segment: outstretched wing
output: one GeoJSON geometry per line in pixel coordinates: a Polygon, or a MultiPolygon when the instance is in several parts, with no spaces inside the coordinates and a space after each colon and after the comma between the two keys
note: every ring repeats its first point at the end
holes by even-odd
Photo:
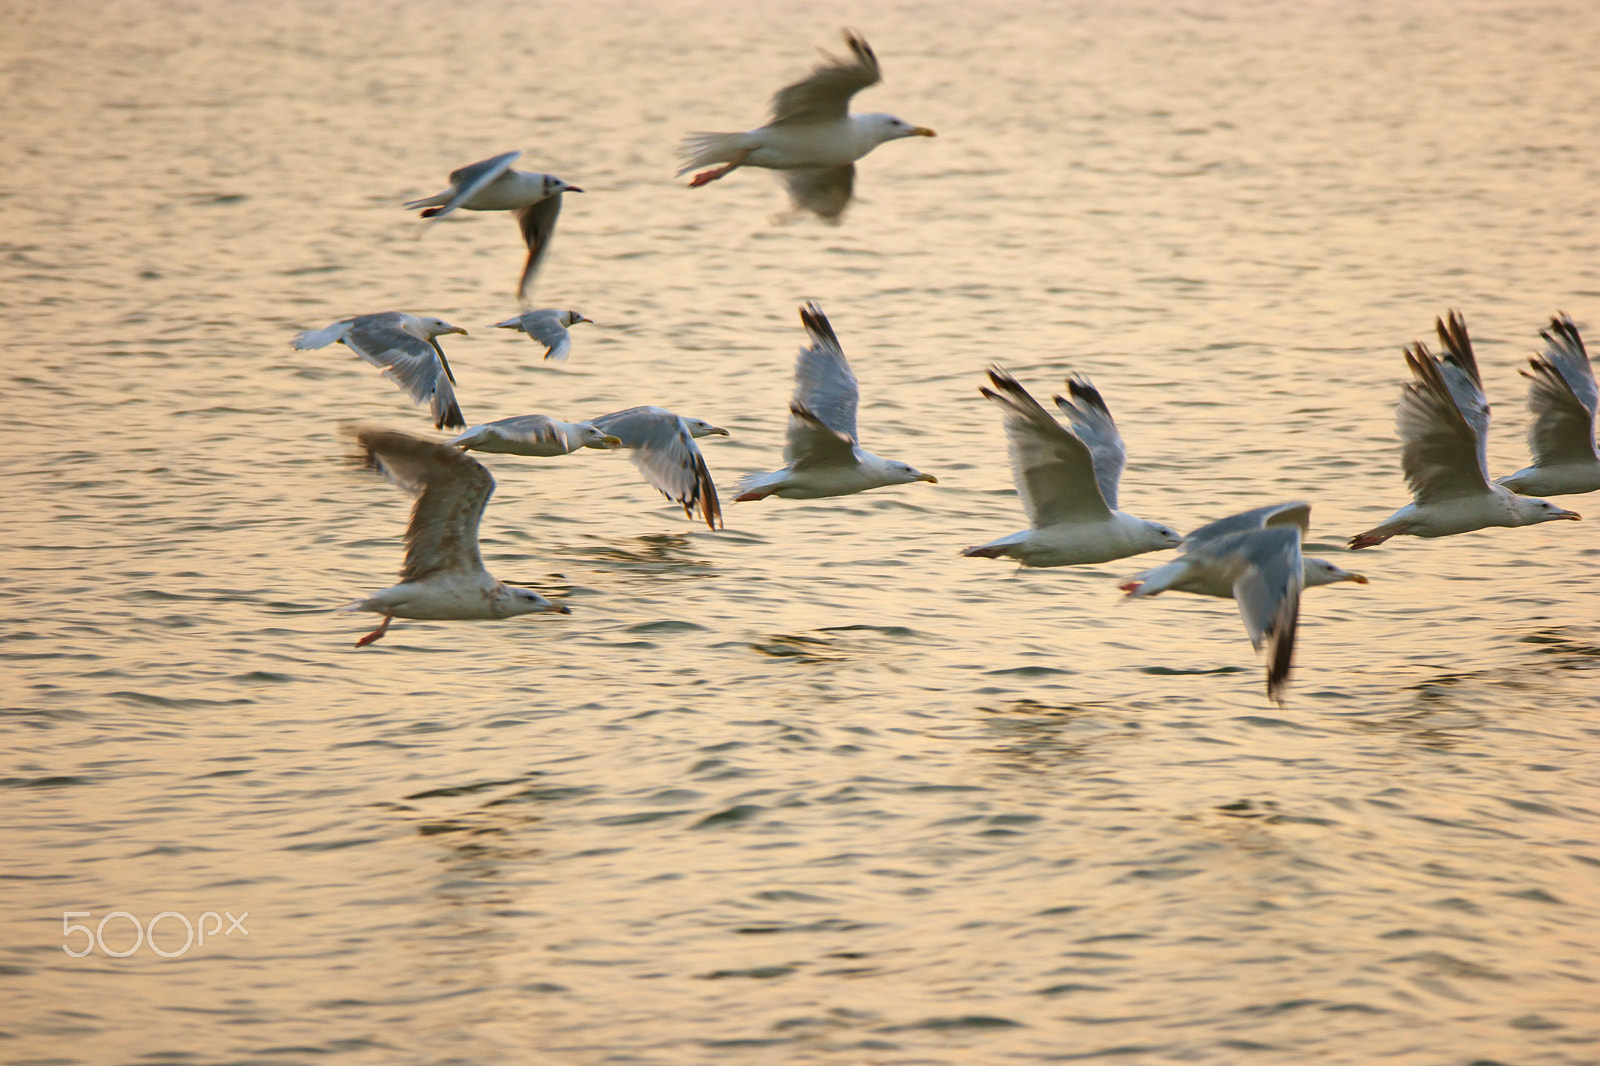
{"type": "Polygon", "coordinates": [[[545,359],[559,361],[565,360],[571,349],[571,337],[566,327],[561,324],[559,310],[545,309],[521,313],[517,320],[526,334],[546,348],[545,359]]]}
{"type": "Polygon", "coordinates": [[[792,401],[784,453],[785,463],[792,468],[851,465],[855,463],[855,442],[851,437],[841,433],[800,403],[792,401]]]}
{"type": "Polygon", "coordinates": [[[852,198],[855,167],[853,163],[835,167],[813,167],[786,169],[778,172],[786,187],[794,209],[813,212],[826,221],[837,223],[842,217],[852,198]]]}
{"type": "Polygon", "coordinates": [[[1088,446],[1054,419],[1018,382],[998,366],[989,369],[989,378],[994,388],[980,387],[980,392],[1001,408],[1015,485],[1033,528],[1065,523],[1097,521],[1109,518],[1111,511],[1096,479],[1094,457],[1088,446]]]}
{"type": "Polygon", "coordinates": [[[1479,464],[1487,480],[1488,470],[1486,450],[1490,413],[1471,342],[1461,314],[1452,310],[1446,319],[1436,319],[1436,331],[1444,350],[1439,359],[1441,375],[1457,407],[1477,437],[1479,464]]]}
{"type": "Polygon", "coordinates": [[[1290,525],[1299,527],[1302,537],[1309,529],[1310,504],[1302,501],[1269,505],[1219,519],[1196,529],[1185,538],[1185,545],[1196,545],[1237,532],[1261,529],[1279,525],[1290,525]]]}
{"type": "Polygon", "coordinates": [[[800,310],[801,321],[809,336],[810,345],[800,350],[795,369],[795,387],[792,404],[804,409],[836,434],[858,443],[857,410],[859,399],[859,387],[836,335],[827,318],[815,303],[808,302],[800,310]]]}
{"type": "MultiPolygon", "coordinates": [[[[518,151],[514,151],[461,167],[450,173],[449,178],[451,196],[443,205],[424,211],[423,217],[435,221],[451,213],[501,176],[522,153],[518,151]]],[[[415,206],[423,203],[419,201],[406,206],[415,206]]]]}
{"type": "Polygon", "coordinates": [[[685,421],[674,413],[658,407],[644,406],[619,411],[590,420],[597,428],[620,439],[623,447],[630,449],[630,460],[652,486],[683,507],[687,516],[693,517],[697,509],[709,528],[717,529],[721,521],[720,503],[710,473],[685,421]]]}
{"type": "Polygon", "coordinates": [[[474,573],[484,571],[478,545],[478,533],[481,516],[494,487],[494,479],[478,461],[446,443],[433,441],[394,431],[366,428],[354,431],[367,465],[416,498],[406,534],[407,553],[400,575],[401,582],[415,581],[440,572],[474,573]]]}
{"type": "Polygon", "coordinates": [[[1112,510],[1117,509],[1120,477],[1126,464],[1126,452],[1123,440],[1100,393],[1084,375],[1075,375],[1067,381],[1071,399],[1057,395],[1054,402],[1068,417],[1074,433],[1089,449],[1092,454],[1096,478],[1104,501],[1112,510]]]}
{"type": "Polygon", "coordinates": [[[1563,314],[1552,318],[1550,327],[1540,332],[1548,347],[1542,355],[1530,357],[1530,369],[1520,372],[1529,379],[1528,407],[1536,418],[1528,432],[1529,445],[1536,466],[1553,466],[1590,460],[1596,456],[1595,425],[1597,402],[1596,378],[1582,339],[1570,318],[1563,314]]]}
{"type": "Polygon", "coordinates": [[[1236,555],[1241,564],[1234,582],[1234,596],[1254,648],[1267,646],[1268,664],[1267,688],[1269,696],[1280,704],[1292,665],[1300,595],[1303,588],[1304,570],[1300,547],[1301,531],[1293,526],[1272,526],[1256,531],[1239,532],[1209,543],[1208,547],[1215,553],[1236,555]]]}
{"type": "Polygon", "coordinates": [[[1404,385],[1395,416],[1402,443],[1402,469],[1419,505],[1490,492],[1486,475],[1481,438],[1460,409],[1437,360],[1419,343],[1404,352],[1415,379],[1404,385]]]}
{"type": "Polygon", "coordinates": [[[529,253],[518,283],[518,296],[526,301],[531,290],[532,281],[541,263],[550,241],[562,205],[562,193],[556,192],[535,203],[514,211],[529,253]]]}
{"type": "Polygon", "coordinates": [[[843,38],[851,54],[845,58],[823,53],[825,62],[805,78],[780,90],[773,98],[770,125],[818,123],[838,121],[847,117],[849,103],[854,94],[880,81],[881,73],[876,56],[866,41],[849,30],[844,30],[843,38]]]}
{"type": "Polygon", "coordinates": [[[436,344],[424,340],[399,327],[400,318],[397,312],[357,317],[341,338],[343,343],[367,362],[379,368],[417,403],[428,402],[436,428],[459,428],[465,426],[464,418],[455,398],[449,373],[436,344]]]}

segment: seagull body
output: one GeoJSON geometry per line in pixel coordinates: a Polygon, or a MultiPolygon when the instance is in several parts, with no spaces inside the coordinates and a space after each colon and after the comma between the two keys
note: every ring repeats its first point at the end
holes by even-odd
{"type": "Polygon", "coordinates": [[[682,506],[687,517],[693,517],[697,509],[710,529],[721,526],[722,513],[715,486],[695,438],[713,435],[729,435],[727,430],[699,419],[686,418],[659,407],[639,406],[603,415],[590,420],[595,427],[619,440],[622,446],[630,451],[630,460],[650,484],[668,498],[682,506]]]}
{"type": "MultiPolygon", "coordinates": [[[[1309,527],[1310,504],[1298,502],[1259,508],[1212,522],[1194,531],[1185,538],[1185,554],[1175,561],[1142,573],[1118,586],[1129,595],[1153,596],[1167,590],[1228,599],[1235,598],[1234,584],[1224,573],[1189,559],[1188,552],[1194,546],[1238,532],[1280,526],[1298,526],[1302,537],[1309,527]]],[[[1368,584],[1367,578],[1319,558],[1302,556],[1303,570],[1302,587],[1306,588],[1342,582],[1368,584]]]]}
{"type": "Polygon", "coordinates": [[[562,193],[584,191],[552,175],[511,170],[510,166],[522,153],[513,151],[457,169],[449,175],[449,187],[433,196],[405,203],[407,209],[423,208],[421,217],[432,220],[443,218],[458,208],[477,211],[509,211],[515,214],[529,253],[516,289],[520,298],[526,299],[553,232],[562,204],[562,193]]]}
{"type": "Polygon", "coordinates": [[[898,461],[883,459],[859,447],[856,427],[859,387],[830,323],[815,303],[808,303],[799,311],[811,343],[800,351],[795,370],[796,386],[791,403],[784,457],[787,465],[779,471],[746,474],[737,484],[735,501],[758,500],[770,496],[793,499],[811,499],[847,495],[875,488],[921,481],[936,483],[937,479],[898,461]]]}
{"type": "Polygon", "coordinates": [[[1577,520],[1580,516],[1536,497],[1522,496],[1487,479],[1486,447],[1489,413],[1471,343],[1461,316],[1452,311],[1447,320],[1436,320],[1436,329],[1445,354],[1435,358],[1419,342],[1404,352],[1415,379],[1404,386],[1397,408],[1397,426],[1402,442],[1402,467],[1415,499],[1378,526],[1350,539],[1351,549],[1370,547],[1397,535],[1437,538],[1494,526],[1517,527],[1561,519],[1577,520]]]}
{"type": "Polygon", "coordinates": [[[848,58],[825,56],[827,61],[802,80],[780,90],[773,99],[771,120],[763,127],[739,133],[695,133],[685,138],[680,151],[684,161],[678,175],[712,164],[724,164],[695,176],[690,187],[700,187],[746,165],[781,171],[795,210],[809,210],[830,221],[838,221],[853,197],[854,162],[887,141],[916,136],[934,137],[934,130],[909,124],[888,114],[849,114],[848,107],[853,94],[881,81],[881,71],[871,47],[861,38],[847,31],[843,35],[851,54],[848,58]]]}
{"type": "Polygon", "coordinates": [[[529,589],[506,585],[491,576],[483,566],[478,544],[479,523],[495,482],[483,465],[449,445],[398,432],[368,428],[354,431],[366,463],[416,499],[406,534],[406,556],[399,583],[343,608],[383,614],[383,623],[356,643],[360,648],[382,637],[395,617],[432,620],[501,619],[528,613],[571,613],[565,605],[556,604],[529,589]]]}
{"type": "Polygon", "coordinates": [[[301,332],[290,341],[297,350],[319,349],[340,341],[370,364],[378,367],[418,403],[428,402],[436,428],[459,428],[466,425],[452,389],[454,378],[437,337],[444,334],[464,334],[468,331],[431,316],[417,316],[401,312],[385,312],[346,318],[321,329],[301,332]]]}
{"type": "Polygon", "coordinates": [[[585,447],[610,450],[620,446],[620,440],[587,421],[572,423],[537,414],[510,417],[473,427],[447,443],[464,450],[546,457],[566,455],[585,447]]]}
{"type": "Polygon", "coordinates": [[[1098,391],[1086,378],[1074,377],[1068,383],[1072,398],[1056,397],[1056,403],[1068,417],[1072,429],[1061,426],[1010,374],[995,366],[988,373],[993,389],[980,386],[980,392],[1002,409],[1014,480],[1032,528],[962,551],[963,556],[989,558],[1010,557],[1027,567],[1046,567],[1103,562],[1181,545],[1183,538],[1169,527],[1116,510],[1120,477],[1125,464],[1125,450],[1120,434],[1098,391]]]}
{"type": "Polygon", "coordinates": [[[1596,410],[1600,397],[1592,364],[1576,327],[1565,314],[1553,317],[1548,328],[1540,332],[1547,345],[1545,353],[1529,358],[1531,368],[1519,371],[1529,379],[1528,406],[1535,419],[1527,434],[1534,465],[1496,480],[1498,484],[1524,495],[1565,495],[1600,491],[1600,455],[1595,442],[1596,410]]]}
{"type": "Polygon", "coordinates": [[[594,321],[574,310],[541,309],[525,312],[494,324],[494,328],[503,328],[523,332],[533,341],[544,346],[546,360],[565,361],[570,351],[572,341],[567,328],[580,323],[594,321]]]}

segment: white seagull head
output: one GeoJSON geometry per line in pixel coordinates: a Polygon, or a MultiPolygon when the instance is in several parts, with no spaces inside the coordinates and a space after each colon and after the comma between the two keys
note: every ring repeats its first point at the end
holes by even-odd
{"type": "Polygon", "coordinates": [[[882,113],[870,113],[851,116],[852,120],[859,126],[871,131],[880,143],[911,137],[936,137],[935,131],[927,127],[915,126],[893,115],[882,113]]]}

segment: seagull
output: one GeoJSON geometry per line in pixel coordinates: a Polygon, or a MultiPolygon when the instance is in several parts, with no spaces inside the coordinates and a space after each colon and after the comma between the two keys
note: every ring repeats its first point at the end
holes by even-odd
{"type": "Polygon", "coordinates": [[[494,324],[494,328],[504,328],[523,332],[535,342],[545,346],[545,360],[565,361],[572,345],[568,327],[585,322],[593,324],[593,320],[574,310],[541,309],[522,313],[494,324]]]}
{"type": "Polygon", "coordinates": [[[1032,528],[962,551],[963,556],[988,558],[1011,557],[1026,567],[1046,567],[1103,562],[1181,545],[1183,538],[1170,527],[1117,511],[1119,480],[1125,464],[1124,443],[1100,394],[1086,377],[1075,376],[1067,382],[1072,399],[1056,396],[1055,403],[1068,417],[1072,429],[1064,427],[1008,373],[996,365],[987,372],[994,389],[980,386],[980,392],[1002,410],[1014,480],[1032,528]]]}
{"type": "Polygon", "coordinates": [[[522,153],[513,151],[457,169],[449,175],[449,187],[433,196],[405,203],[405,209],[424,208],[421,218],[437,220],[460,208],[479,211],[510,210],[517,218],[528,252],[517,290],[519,298],[526,299],[534,276],[546,251],[561,209],[563,192],[584,192],[554,175],[511,170],[510,166],[522,153]]]}
{"type": "Polygon", "coordinates": [[[1515,527],[1562,519],[1578,520],[1580,516],[1539,498],[1523,496],[1487,480],[1486,447],[1489,413],[1473,351],[1462,316],[1451,310],[1447,321],[1436,319],[1436,330],[1446,354],[1433,357],[1419,341],[1404,352],[1415,379],[1404,386],[1397,408],[1397,426],[1402,442],[1402,467],[1415,499],[1381,524],[1350,539],[1352,550],[1377,545],[1398,534],[1434,538],[1495,526],[1515,527]]]}
{"type": "Polygon", "coordinates": [[[590,420],[594,426],[620,440],[623,447],[629,449],[631,461],[650,484],[670,499],[682,506],[687,517],[693,517],[697,509],[709,528],[720,528],[722,516],[715,486],[695,438],[713,435],[729,435],[729,431],[700,419],[683,417],[656,406],[639,406],[603,415],[590,420]]]}
{"type": "Polygon", "coordinates": [[[842,34],[851,54],[847,59],[824,54],[825,61],[807,77],[779,91],[773,98],[771,118],[766,126],[740,133],[695,132],[684,139],[679,150],[684,162],[677,175],[712,164],[723,164],[694,176],[690,188],[706,185],[745,165],[780,170],[795,210],[808,210],[829,221],[838,222],[853,197],[854,163],[884,142],[910,137],[935,137],[934,131],[886,114],[850,114],[847,107],[854,94],[881,81],[882,75],[876,56],[866,41],[848,30],[842,34]]]}
{"type": "Polygon", "coordinates": [[[1529,379],[1528,406],[1535,418],[1527,434],[1535,465],[1495,480],[1518,494],[1563,495],[1600,491],[1600,452],[1596,448],[1595,427],[1598,396],[1595,374],[1580,334],[1570,318],[1563,313],[1552,318],[1548,328],[1540,332],[1547,345],[1545,353],[1529,358],[1531,369],[1519,371],[1529,379]]]}
{"type": "Polygon", "coordinates": [[[598,428],[589,421],[575,423],[562,421],[540,414],[509,417],[473,427],[446,443],[462,449],[498,453],[543,457],[566,455],[585,447],[606,450],[615,449],[623,443],[620,439],[598,428]]]}
{"type": "Polygon", "coordinates": [[[775,472],[745,474],[736,485],[736,502],[774,496],[792,499],[811,499],[846,495],[885,486],[924,481],[937,484],[937,477],[919,472],[903,462],[883,459],[859,447],[856,427],[859,387],[828,319],[814,302],[800,308],[801,320],[809,335],[810,345],[800,350],[795,369],[796,387],[791,403],[784,457],[787,466],[775,472]]]}
{"type": "Polygon", "coordinates": [[[461,428],[466,424],[451,387],[455,379],[436,337],[447,333],[466,335],[468,331],[431,316],[416,316],[398,311],[348,317],[321,329],[299,332],[290,343],[298,350],[319,349],[339,341],[388,376],[418,403],[429,402],[436,428],[461,428]]]}
{"type": "MultiPolygon", "coordinates": [[[[1302,530],[1296,521],[1261,522],[1246,520],[1211,535],[1190,538],[1180,559],[1141,576],[1145,579],[1124,586],[1130,598],[1153,596],[1171,587],[1188,591],[1226,589],[1224,595],[1235,600],[1254,648],[1268,648],[1267,690],[1269,697],[1281,706],[1292,664],[1300,598],[1306,572],[1300,546],[1302,530]]],[[[1216,524],[1231,523],[1260,514],[1251,512],[1216,524]]]]}
{"type": "MultiPolygon", "coordinates": [[[[1118,587],[1129,595],[1153,596],[1168,590],[1222,598],[1234,598],[1234,586],[1215,571],[1191,563],[1186,555],[1194,546],[1241,531],[1265,529],[1277,526],[1297,526],[1301,531],[1302,540],[1309,527],[1310,505],[1304,501],[1262,507],[1214,521],[1191,532],[1184,540],[1184,557],[1138,575],[1118,587]],[[1146,591],[1139,592],[1146,585],[1152,586],[1146,591]]],[[[1326,560],[1312,557],[1303,557],[1303,588],[1345,582],[1367,585],[1368,579],[1360,574],[1348,571],[1326,560]]]]}
{"type": "Polygon", "coordinates": [[[483,566],[477,536],[482,512],[494,489],[494,479],[480,463],[447,444],[389,430],[362,427],[351,431],[364,453],[364,462],[403,490],[417,496],[406,533],[406,556],[398,584],[341,608],[348,611],[363,610],[384,615],[382,625],[356,642],[358,648],[382,638],[394,617],[435,620],[500,619],[528,613],[571,613],[565,605],[554,603],[530,589],[509,586],[491,576],[483,566]]]}

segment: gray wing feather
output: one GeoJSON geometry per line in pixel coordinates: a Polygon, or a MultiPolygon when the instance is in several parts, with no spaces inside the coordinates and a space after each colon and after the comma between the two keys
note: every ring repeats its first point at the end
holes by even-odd
{"type": "Polygon", "coordinates": [[[805,78],[780,90],[773,98],[770,125],[837,122],[847,116],[850,101],[854,94],[880,81],[881,73],[875,54],[864,39],[846,29],[843,38],[851,54],[847,57],[837,57],[824,53],[825,62],[805,78]]]}
{"type": "Polygon", "coordinates": [[[1483,461],[1482,439],[1457,405],[1437,360],[1419,343],[1404,353],[1415,380],[1404,385],[1395,416],[1402,443],[1402,469],[1418,504],[1464,497],[1490,492],[1483,461]]]}
{"type": "Polygon", "coordinates": [[[1185,538],[1185,545],[1195,545],[1234,533],[1267,528],[1278,525],[1291,525],[1298,526],[1303,536],[1309,529],[1310,504],[1302,501],[1269,505],[1219,519],[1196,529],[1185,538]]]}
{"type": "Polygon", "coordinates": [[[812,167],[785,169],[778,172],[786,187],[794,209],[811,211],[827,221],[838,223],[852,198],[855,167],[852,163],[836,167],[812,167]]]}
{"type": "Polygon", "coordinates": [[[992,367],[988,374],[994,389],[980,387],[980,392],[1001,408],[1015,485],[1033,528],[1064,523],[1093,521],[1109,518],[1111,511],[1097,481],[1093,453],[1085,443],[1061,425],[1013,378],[1000,367],[992,367]]]}
{"type": "Polygon", "coordinates": [[[457,404],[446,367],[435,345],[398,328],[399,316],[396,312],[356,318],[340,340],[366,361],[379,368],[417,403],[428,402],[437,428],[466,426],[457,404]]]}
{"type": "Polygon", "coordinates": [[[630,459],[648,483],[684,508],[685,514],[693,518],[697,508],[710,529],[719,528],[721,511],[714,483],[700,451],[682,417],[659,407],[642,406],[611,413],[590,420],[597,428],[620,439],[623,447],[630,449],[630,459]]]}
{"type": "Polygon", "coordinates": [[[401,582],[415,581],[439,572],[483,572],[478,543],[480,517],[494,489],[494,479],[480,463],[450,445],[392,431],[363,428],[355,433],[365,453],[365,462],[416,499],[406,534],[407,553],[400,575],[401,582]]]}
{"type": "Polygon", "coordinates": [[[798,402],[792,402],[784,452],[785,464],[792,468],[850,465],[856,462],[854,440],[831,426],[816,414],[798,402]]]}
{"type": "Polygon", "coordinates": [[[1093,458],[1095,473],[1105,503],[1113,510],[1118,507],[1119,482],[1126,463],[1126,452],[1123,440],[1101,395],[1086,376],[1074,375],[1068,382],[1071,399],[1057,395],[1054,402],[1067,415],[1074,432],[1090,450],[1093,458]]]}
{"type": "Polygon", "coordinates": [[[424,212],[424,217],[435,221],[451,213],[506,172],[522,153],[517,150],[465,166],[451,172],[448,179],[454,193],[444,205],[424,212]]]}
{"type": "Polygon", "coordinates": [[[1548,347],[1542,355],[1529,358],[1530,369],[1520,372],[1529,379],[1528,407],[1536,418],[1528,432],[1529,446],[1536,466],[1553,466],[1596,457],[1595,432],[1597,389],[1593,368],[1580,335],[1569,317],[1563,314],[1552,318],[1550,327],[1540,332],[1548,347]]]}
{"type": "Polygon", "coordinates": [[[562,193],[556,192],[535,203],[514,211],[528,250],[528,254],[518,285],[518,296],[524,299],[528,297],[534,277],[538,270],[547,249],[561,209],[562,193]]]}
{"type": "Polygon", "coordinates": [[[571,344],[570,332],[560,322],[561,311],[547,309],[522,313],[518,319],[523,331],[546,348],[545,359],[560,361],[565,359],[570,352],[571,344]]]}
{"type": "Polygon", "coordinates": [[[1486,481],[1488,477],[1487,442],[1490,413],[1472,345],[1462,317],[1458,312],[1449,311],[1447,319],[1436,319],[1436,331],[1445,352],[1438,359],[1442,377],[1456,406],[1476,436],[1479,466],[1486,481]]]}
{"type": "Polygon", "coordinates": [[[801,407],[835,433],[857,443],[857,410],[859,399],[859,387],[836,335],[827,318],[816,304],[809,302],[800,309],[801,320],[809,335],[811,344],[800,351],[795,368],[795,389],[791,406],[801,407]]]}

